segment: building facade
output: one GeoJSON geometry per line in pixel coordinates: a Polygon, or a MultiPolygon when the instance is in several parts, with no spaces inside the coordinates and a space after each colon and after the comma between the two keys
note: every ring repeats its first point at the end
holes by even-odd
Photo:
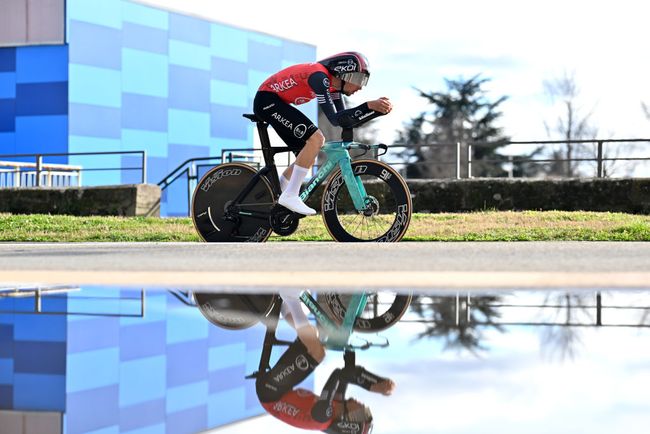
{"type": "MultiPolygon", "coordinates": [[[[252,100],[258,87],[268,75],[290,64],[315,60],[316,50],[314,46],[155,8],[127,0],[50,0],[65,8],[65,43],[56,44],[56,32],[44,39],[48,45],[38,45],[38,40],[18,36],[20,30],[0,35],[0,83],[0,155],[14,154],[146,151],[147,160],[146,182],[156,183],[186,159],[220,155],[222,150],[252,148],[255,141],[253,125],[241,115],[252,110],[252,100]],[[11,38],[24,45],[11,46],[11,38]]],[[[106,185],[141,182],[141,171],[128,169],[140,166],[139,157],[128,155],[53,156],[45,162],[65,163],[84,166],[83,185],[106,185]],[[123,170],[94,170],[109,167],[123,170]]],[[[164,190],[161,216],[187,215],[187,185],[179,182],[164,190]]],[[[316,118],[316,106],[312,102],[303,108],[311,118],[316,118]]],[[[54,20],[64,14],[51,13],[54,20]]],[[[31,28],[28,17],[24,29],[31,28]]]]}

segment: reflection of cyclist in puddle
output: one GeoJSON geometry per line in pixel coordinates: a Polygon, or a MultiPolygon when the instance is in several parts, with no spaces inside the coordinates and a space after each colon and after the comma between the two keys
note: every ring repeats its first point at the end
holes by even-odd
{"type": "Polygon", "coordinates": [[[259,374],[256,381],[257,395],[265,409],[271,414],[290,425],[300,428],[339,434],[368,434],[372,427],[372,416],[368,407],[353,399],[342,400],[348,384],[354,384],[372,392],[390,395],[396,385],[392,380],[379,377],[358,366],[335,369],[330,376],[319,397],[307,389],[293,388],[306,378],[324,358],[325,350],[318,337],[318,330],[310,324],[301,307],[300,302],[295,295],[283,294],[283,316],[297,330],[298,338],[289,347],[270,371],[259,374]]]}

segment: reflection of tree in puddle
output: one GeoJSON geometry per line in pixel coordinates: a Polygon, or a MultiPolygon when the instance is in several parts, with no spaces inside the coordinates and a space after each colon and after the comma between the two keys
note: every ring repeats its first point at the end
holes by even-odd
{"type": "Polygon", "coordinates": [[[444,349],[467,350],[474,354],[489,350],[485,342],[488,328],[505,333],[513,327],[532,327],[539,328],[542,355],[551,360],[573,360],[581,349],[584,330],[588,328],[616,327],[650,328],[650,307],[646,305],[645,294],[613,292],[550,292],[494,295],[418,296],[412,301],[412,310],[420,319],[415,321],[425,325],[425,329],[416,338],[444,338],[444,349]]]}
{"type": "Polygon", "coordinates": [[[475,354],[488,349],[481,343],[484,339],[484,331],[490,327],[502,332],[504,328],[496,322],[500,316],[497,306],[502,297],[494,296],[464,297],[418,296],[412,301],[412,309],[422,320],[426,327],[424,331],[418,334],[417,339],[430,338],[443,338],[445,342],[444,349],[455,349],[460,350],[465,349],[475,354]]]}
{"type": "Polygon", "coordinates": [[[554,318],[548,321],[549,325],[542,328],[540,339],[541,339],[542,352],[545,356],[551,359],[557,358],[560,360],[574,359],[578,353],[578,348],[582,343],[581,337],[582,329],[576,325],[581,323],[586,319],[590,323],[594,322],[593,315],[589,307],[589,300],[594,297],[590,295],[564,293],[566,294],[552,294],[545,297],[544,306],[551,306],[555,309],[551,311],[554,318]]]}

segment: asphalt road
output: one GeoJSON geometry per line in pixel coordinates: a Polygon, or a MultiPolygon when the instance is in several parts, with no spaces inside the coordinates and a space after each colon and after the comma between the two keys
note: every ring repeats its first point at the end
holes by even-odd
{"type": "Polygon", "coordinates": [[[50,285],[59,284],[205,288],[255,290],[275,290],[279,288],[378,289],[431,289],[568,288],[650,288],[650,242],[542,242],[494,243],[490,242],[365,244],[275,242],[263,244],[149,243],[0,243],[0,286],[23,285],[50,285]]]}

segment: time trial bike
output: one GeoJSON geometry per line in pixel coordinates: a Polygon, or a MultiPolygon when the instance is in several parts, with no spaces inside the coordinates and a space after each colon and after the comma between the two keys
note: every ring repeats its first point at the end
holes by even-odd
{"type": "MultiPolygon", "coordinates": [[[[354,348],[350,341],[353,332],[374,333],[387,329],[398,322],[407,310],[411,301],[411,294],[375,293],[364,292],[352,294],[345,294],[329,292],[319,293],[315,298],[309,291],[302,291],[298,299],[314,316],[321,331],[323,343],[328,349],[343,350],[354,348]]],[[[192,295],[195,303],[204,317],[217,326],[232,330],[238,330],[251,327],[261,321],[267,326],[277,324],[283,298],[276,294],[254,294],[195,292],[192,295]]]]}
{"type": "MultiPolygon", "coordinates": [[[[353,141],[353,129],[345,128],[340,141],[327,142],[323,147],[327,160],[307,183],[299,197],[305,202],[313,195],[318,186],[325,182],[320,209],[326,228],[334,240],[344,242],[357,241],[397,242],[405,235],[411,219],[412,203],[409,187],[399,173],[387,164],[373,159],[351,159],[349,150],[359,150],[365,153],[372,151],[382,156],[389,148],[383,144],[369,145],[353,141]]],[[[265,242],[273,232],[283,237],[295,232],[303,215],[293,212],[276,203],[281,193],[277,169],[274,160],[276,154],[291,151],[287,146],[271,146],[268,134],[268,124],[253,114],[242,115],[257,124],[265,166],[258,171],[250,165],[238,162],[223,163],[211,168],[199,181],[193,195],[191,213],[194,225],[202,240],[210,242],[265,242]]]]}

